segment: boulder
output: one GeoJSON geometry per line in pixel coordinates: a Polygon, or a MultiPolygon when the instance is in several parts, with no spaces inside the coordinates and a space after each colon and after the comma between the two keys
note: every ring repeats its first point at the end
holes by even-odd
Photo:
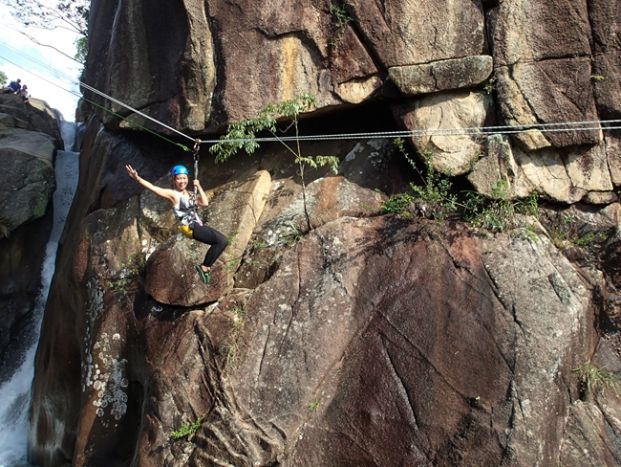
{"type": "Polygon", "coordinates": [[[292,247],[309,231],[309,225],[313,229],[341,217],[366,217],[381,214],[383,203],[386,197],[376,191],[361,187],[340,176],[317,179],[308,185],[306,191],[306,209],[304,205],[304,195],[298,190],[293,191],[289,184],[281,182],[274,185],[272,197],[268,200],[268,204],[274,203],[261,219],[237,277],[239,287],[254,288],[269,277],[278,266],[283,252],[292,247]]]}
{"type": "Polygon", "coordinates": [[[208,247],[200,243],[186,239],[180,234],[170,238],[167,242],[160,245],[149,258],[146,267],[145,292],[162,304],[181,306],[197,306],[216,301],[227,289],[226,274],[221,267],[215,268],[210,284],[204,285],[195,270],[195,265],[202,263],[205,251],[208,247]]]}
{"type": "MultiPolygon", "coordinates": [[[[590,293],[572,267],[546,240],[534,244],[504,237],[481,243],[465,234],[447,242],[423,227],[399,227],[386,218],[364,219],[343,218],[319,228],[286,253],[277,272],[253,294],[245,306],[245,317],[238,337],[235,362],[224,367],[226,384],[213,386],[218,397],[194,439],[189,463],[209,459],[265,464],[277,459],[290,465],[338,464],[353,459],[360,465],[381,457],[388,465],[413,464],[429,461],[498,464],[507,448],[518,462],[551,462],[557,453],[558,427],[549,421],[548,411],[566,411],[576,390],[562,381],[571,381],[576,362],[590,354],[593,334],[588,328],[590,293]],[[558,314],[565,316],[563,328],[551,337],[549,327],[558,328],[558,314]],[[516,265],[514,252],[524,249],[530,252],[516,265]],[[536,301],[529,292],[534,286],[539,292],[536,301]],[[225,442],[237,433],[235,445],[225,442]]],[[[210,328],[210,337],[221,333],[221,326],[210,328]]]]}
{"type": "Polygon", "coordinates": [[[46,246],[52,225],[51,210],[46,215],[14,229],[8,238],[0,238],[0,384],[13,374],[26,358],[24,346],[32,344],[38,332],[39,323],[33,313],[37,305],[41,308],[40,297],[42,264],[46,251],[46,246]]]}
{"type": "Polygon", "coordinates": [[[526,197],[536,189],[525,175],[514,156],[510,141],[505,135],[494,134],[486,137],[486,148],[485,155],[475,162],[467,178],[472,184],[477,192],[492,197],[499,181],[506,182],[507,196],[512,197],[526,197]]]}
{"type": "Polygon", "coordinates": [[[51,137],[56,147],[63,148],[63,142],[60,134],[58,114],[48,106],[45,102],[34,99],[32,105],[27,104],[18,96],[10,94],[0,94],[0,122],[0,128],[13,128],[45,133],[51,137]]]}
{"type": "Polygon", "coordinates": [[[610,190],[612,186],[606,160],[599,146],[589,149],[578,149],[570,152],[564,157],[552,150],[543,150],[532,154],[515,147],[515,157],[525,176],[536,190],[556,200],[569,203],[573,203],[582,199],[589,190],[598,191],[610,190]]]}
{"type": "Polygon", "coordinates": [[[397,114],[407,128],[415,133],[411,138],[414,145],[421,154],[430,157],[431,165],[437,170],[445,174],[456,175],[467,173],[477,159],[481,156],[483,149],[476,130],[461,132],[460,129],[472,129],[484,126],[491,111],[491,101],[488,95],[482,92],[462,92],[449,94],[439,94],[424,97],[397,109],[397,114]],[[417,135],[417,131],[422,129],[421,134],[417,135]],[[425,134],[427,128],[430,134],[425,134]]]}
{"type": "Polygon", "coordinates": [[[448,90],[474,87],[486,81],[490,76],[493,70],[492,56],[480,55],[461,58],[449,59],[415,65],[396,66],[389,68],[388,73],[390,78],[404,95],[411,96],[448,90]]]}
{"type": "Polygon", "coordinates": [[[575,4],[568,0],[556,0],[544,3],[531,2],[527,0],[519,2],[500,3],[493,13],[492,29],[494,49],[494,58],[497,66],[501,67],[514,65],[520,62],[536,62],[573,55],[582,56],[589,55],[591,51],[590,42],[591,32],[588,7],[586,3],[575,4]]]}
{"type": "Polygon", "coordinates": [[[55,186],[54,155],[60,140],[57,123],[42,112],[24,103],[18,96],[0,94],[0,179],[0,382],[4,382],[25,359],[25,346],[31,345],[37,334],[39,324],[33,311],[42,305],[39,297],[42,280],[42,267],[52,223],[51,201],[55,186]]]}
{"type": "Polygon", "coordinates": [[[53,160],[55,149],[54,139],[44,133],[18,129],[5,129],[0,131],[0,222],[2,226],[2,235],[7,236],[17,227],[44,215],[55,187],[53,160]]]}
{"type": "Polygon", "coordinates": [[[583,131],[571,131],[571,128],[591,128],[594,124],[586,125],[579,122],[593,122],[598,119],[595,104],[592,95],[590,58],[553,59],[531,63],[518,63],[510,67],[502,67],[495,70],[496,88],[500,103],[500,109],[507,123],[528,129],[528,125],[541,123],[551,125],[555,131],[542,132],[535,130],[524,134],[519,133],[515,136],[525,149],[535,150],[551,146],[561,148],[570,146],[587,144],[592,145],[601,142],[601,133],[596,123],[593,130],[583,131]],[[569,131],[558,131],[567,127],[569,131]],[[568,121],[568,126],[562,125],[568,121]]]}

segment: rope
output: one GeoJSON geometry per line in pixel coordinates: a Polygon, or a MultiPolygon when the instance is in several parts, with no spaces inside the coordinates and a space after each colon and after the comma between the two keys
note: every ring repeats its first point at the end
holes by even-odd
{"type": "Polygon", "coordinates": [[[513,134],[534,131],[545,133],[600,130],[605,131],[621,129],[621,126],[601,126],[602,123],[610,124],[621,123],[621,120],[595,120],[591,121],[560,122],[522,125],[511,125],[463,128],[443,128],[415,130],[403,130],[380,132],[345,133],[337,134],[328,134],[270,137],[246,138],[229,139],[225,140],[218,139],[200,140],[204,144],[232,143],[294,141],[321,141],[367,139],[387,139],[403,137],[448,136],[484,136],[498,134],[513,134]],[[557,128],[561,126],[569,126],[565,128],[557,128]],[[571,125],[584,125],[573,127],[571,125]]]}
{"type": "MultiPolygon", "coordinates": [[[[447,136],[486,136],[495,134],[506,135],[517,134],[532,131],[543,133],[592,131],[605,131],[620,130],[621,126],[615,124],[621,123],[621,120],[592,120],[513,125],[506,125],[482,127],[452,128],[443,128],[416,130],[403,130],[379,132],[370,132],[306,135],[273,137],[240,138],[223,140],[219,139],[196,139],[164,123],[81,81],[77,81],[82,87],[141,116],[166,129],[194,142],[194,147],[203,144],[262,142],[315,141],[325,141],[371,139],[387,139],[403,137],[415,138],[420,137],[447,136]]],[[[82,97],[88,102],[122,119],[127,118],[104,107],[37,74],[32,74],[78,97],[82,97]]],[[[186,152],[190,152],[189,147],[165,138],[161,135],[141,125],[135,126],[150,132],[179,147],[186,152]]],[[[0,57],[24,70],[23,67],[1,55],[0,57]]],[[[197,157],[194,149],[192,152],[197,166],[197,157]]]]}
{"type": "MultiPolygon", "coordinates": [[[[23,70],[28,72],[42,80],[47,82],[79,98],[108,113],[117,117],[122,120],[126,120],[126,116],[121,115],[76,92],[65,88],[53,81],[37,73],[30,70],[26,70],[25,68],[0,54],[0,58],[5,60],[23,70]]],[[[140,124],[134,124],[133,128],[138,128],[154,135],[155,136],[160,138],[167,142],[180,147],[183,151],[192,152],[187,146],[169,139],[158,133],[140,124]]],[[[78,84],[78,82],[73,82],[74,84],[78,84]]]]}
{"type": "MultiPolygon", "coordinates": [[[[192,153],[193,153],[194,173],[194,180],[198,180],[199,170],[200,148],[200,140],[196,138],[195,142],[192,153]]],[[[197,200],[198,194],[198,189],[196,185],[194,187],[194,192],[195,200],[197,200]]]]}
{"type": "Polygon", "coordinates": [[[135,113],[179,135],[192,141],[195,141],[195,139],[188,135],[142,112],[108,95],[85,83],[79,80],[77,81],[82,87],[115,103],[130,110],[135,113]]]}

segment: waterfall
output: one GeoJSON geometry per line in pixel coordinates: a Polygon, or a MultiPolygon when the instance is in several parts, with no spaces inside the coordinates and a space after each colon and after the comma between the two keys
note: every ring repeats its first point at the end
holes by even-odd
{"type": "MultiPolygon", "coordinates": [[[[69,151],[57,151],[55,162],[56,189],[53,195],[53,225],[46,249],[41,275],[41,289],[33,311],[36,331],[32,341],[28,342],[23,361],[10,378],[0,384],[0,467],[28,466],[26,458],[28,434],[28,416],[32,381],[34,376],[34,358],[40,334],[40,327],[55,267],[57,247],[78,182],[79,153],[69,151]]],[[[75,140],[76,125],[71,122],[62,122],[61,131],[66,148],[72,148],[75,140]]]]}

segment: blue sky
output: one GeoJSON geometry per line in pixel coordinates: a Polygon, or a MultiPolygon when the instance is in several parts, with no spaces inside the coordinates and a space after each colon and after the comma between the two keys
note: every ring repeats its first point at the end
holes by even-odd
{"type": "Polygon", "coordinates": [[[81,69],[81,65],[63,55],[63,53],[71,57],[75,56],[75,46],[76,34],[68,30],[60,29],[49,31],[36,28],[26,28],[14,19],[7,11],[7,5],[0,5],[4,10],[0,18],[0,70],[6,74],[9,80],[20,78],[23,84],[27,84],[31,96],[46,101],[50,106],[59,110],[66,121],[73,121],[79,93],[77,82],[81,69]],[[40,44],[53,44],[59,51],[38,44],[22,33],[34,37],[40,44]]]}

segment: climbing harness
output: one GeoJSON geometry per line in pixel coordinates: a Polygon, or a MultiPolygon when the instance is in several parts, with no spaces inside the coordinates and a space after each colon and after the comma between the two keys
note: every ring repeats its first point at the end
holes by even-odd
{"type": "Polygon", "coordinates": [[[184,236],[190,239],[194,238],[193,237],[193,232],[190,226],[188,225],[179,225],[178,228],[184,236]]]}

